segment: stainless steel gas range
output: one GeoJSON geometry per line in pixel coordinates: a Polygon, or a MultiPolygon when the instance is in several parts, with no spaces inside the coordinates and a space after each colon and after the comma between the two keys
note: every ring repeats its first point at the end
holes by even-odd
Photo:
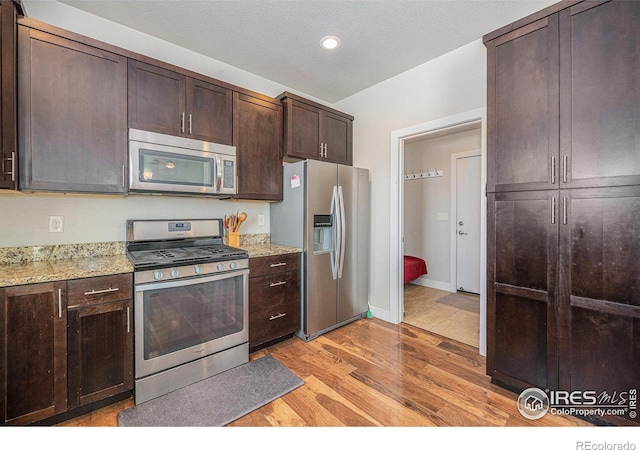
{"type": "Polygon", "coordinates": [[[242,364],[248,362],[248,255],[246,251],[222,244],[223,219],[198,219],[194,220],[127,220],[127,255],[134,267],[135,377],[135,403],[139,404],[242,364]]]}

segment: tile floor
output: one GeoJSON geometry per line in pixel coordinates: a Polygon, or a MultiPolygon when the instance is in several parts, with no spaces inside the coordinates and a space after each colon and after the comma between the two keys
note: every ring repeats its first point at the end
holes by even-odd
{"type": "MultiPolygon", "coordinates": [[[[406,284],[404,290],[404,300],[405,316],[403,322],[417,327],[479,348],[479,313],[470,312],[453,306],[437,303],[437,300],[452,293],[413,284],[406,284]]],[[[479,300],[479,296],[473,294],[457,293],[479,300]]]]}

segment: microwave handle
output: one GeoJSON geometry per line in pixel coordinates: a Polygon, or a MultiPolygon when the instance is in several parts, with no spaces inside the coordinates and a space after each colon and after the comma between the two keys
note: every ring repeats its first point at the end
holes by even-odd
{"type": "Polygon", "coordinates": [[[222,159],[220,155],[216,155],[215,162],[216,160],[216,192],[221,192],[222,179],[223,175],[223,168],[222,159]]]}

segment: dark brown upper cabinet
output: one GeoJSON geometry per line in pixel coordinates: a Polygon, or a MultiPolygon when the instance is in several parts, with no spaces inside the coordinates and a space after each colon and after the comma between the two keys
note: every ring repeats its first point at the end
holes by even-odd
{"type": "Polygon", "coordinates": [[[487,43],[488,65],[488,128],[488,192],[548,189],[557,188],[557,165],[559,138],[558,84],[559,80],[558,57],[558,14],[542,19],[487,43]]]}
{"type": "Polygon", "coordinates": [[[517,23],[485,36],[488,59],[488,192],[615,186],[640,184],[640,119],[637,106],[640,102],[640,80],[636,75],[640,70],[640,36],[637,25],[640,21],[640,6],[639,2],[612,1],[608,2],[561,2],[553,7],[559,11],[529,23],[517,23]]]}
{"type": "Polygon", "coordinates": [[[564,10],[560,12],[560,112],[561,116],[560,155],[561,164],[560,169],[561,186],[571,188],[634,185],[640,183],[640,65],[640,3],[633,1],[612,1],[607,3],[585,2],[564,10]]]}
{"type": "Polygon", "coordinates": [[[260,97],[234,92],[233,97],[234,136],[233,143],[237,151],[238,192],[235,198],[244,199],[280,201],[282,197],[283,178],[282,153],[283,108],[278,100],[265,97],[260,97]]]}
{"type": "Polygon", "coordinates": [[[181,74],[165,68],[130,59],[129,64],[129,93],[128,98],[129,126],[132,128],[230,145],[233,139],[233,91],[225,87],[181,74]]]}
{"type": "Polygon", "coordinates": [[[284,151],[286,157],[306,159],[314,159],[348,165],[352,165],[353,117],[342,112],[332,109],[286,91],[278,97],[284,103],[284,151]]]}
{"type": "Polygon", "coordinates": [[[17,135],[17,87],[16,83],[17,47],[17,29],[16,20],[19,6],[15,2],[4,1],[0,3],[0,163],[0,189],[18,189],[18,162],[17,135]]]}
{"type": "Polygon", "coordinates": [[[30,191],[110,193],[123,194],[127,192],[127,59],[121,55],[24,25],[19,20],[18,33],[18,83],[20,87],[18,96],[20,172],[20,189],[30,191]]]}

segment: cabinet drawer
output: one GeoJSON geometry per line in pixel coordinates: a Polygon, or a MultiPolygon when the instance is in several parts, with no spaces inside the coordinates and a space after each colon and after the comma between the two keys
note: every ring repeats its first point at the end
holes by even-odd
{"type": "Polygon", "coordinates": [[[268,308],[290,302],[300,301],[300,276],[298,271],[294,271],[259,277],[250,278],[249,283],[249,313],[256,312],[268,308]]]}
{"type": "Polygon", "coordinates": [[[294,333],[299,330],[300,322],[300,302],[298,301],[275,306],[249,315],[249,342],[251,348],[269,341],[294,333]]]}
{"type": "Polygon", "coordinates": [[[68,308],[97,304],[98,303],[130,299],[132,298],[133,288],[132,274],[118,274],[112,275],[73,280],[67,281],[68,294],[68,308]]]}
{"type": "Polygon", "coordinates": [[[282,272],[286,272],[299,269],[301,253],[290,253],[288,254],[251,258],[249,260],[250,277],[257,277],[282,272]]]}

